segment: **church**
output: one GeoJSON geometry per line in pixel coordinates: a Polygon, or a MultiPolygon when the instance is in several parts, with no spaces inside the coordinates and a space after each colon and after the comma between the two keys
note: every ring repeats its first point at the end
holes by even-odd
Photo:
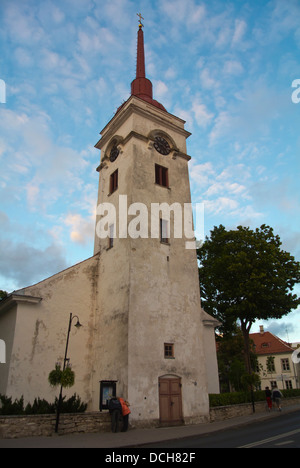
{"type": "Polygon", "coordinates": [[[64,363],[64,356],[75,374],[75,385],[63,393],[69,397],[76,392],[88,406],[88,411],[106,410],[109,396],[116,395],[127,399],[131,406],[131,422],[137,426],[193,424],[205,421],[209,418],[209,393],[219,393],[218,373],[214,330],[219,323],[201,308],[196,249],[187,247],[186,232],[183,228],[184,206],[191,206],[188,162],[192,158],[187,154],[186,141],[190,134],[184,127],[185,122],[167,111],[164,106],[153,98],[152,83],[146,78],[143,26],[140,22],[137,37],[137,59],[136,76],[131,85],[131,96],[119,108],[100,134],[101,138],[95,146],[100,152],[98,198],[94,250],[93,256],[36,284],[13,292],[0,302],[0,337],[6,344],[6,364],[0,364],[0,394],[20,398],[23,394],[25,402],[32,402],[37,396],[53,402],[59,391],[49,386],[48,375],[57,362],[64,363]],[[64,355],[68,336],[68,354],[64,355]]]}

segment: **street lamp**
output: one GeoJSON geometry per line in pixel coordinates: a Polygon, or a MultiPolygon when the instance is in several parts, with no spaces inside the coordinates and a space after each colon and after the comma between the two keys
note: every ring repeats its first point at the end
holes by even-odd
{"type": "MultiPolygon", "coordinates": [[[[65,371],[67,362],[69,361],[69,358],[67,358],[69,343],[72,321],[77,318],[77,322],[74,326],[78,329],[82,327],[82,325],[79,320],[79,318],[77,315],[73,316],[71,312],[70,314],[69,325],[68,329],[66,346],[63,367],[63,371],[65,371]]],[[[56,422],[55,429],[55,433],[59,432],[58,431],[59,422],[61,405],[62,401],[62,397],[63,385],[61,385],[58,403],[57,409],[56,422]]]]}

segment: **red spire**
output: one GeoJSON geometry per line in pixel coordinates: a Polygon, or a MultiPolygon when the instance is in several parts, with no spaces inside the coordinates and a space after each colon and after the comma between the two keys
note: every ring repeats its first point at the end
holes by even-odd
{"type": "Polygon", "coordinates": [[[146,77],[145,70],[145,65],[144,44],[144,38],[143,33],[142,26],[140,25],[138,33],[137,55],[136,78],[144,78],[146,77]]]}
{"type": "Polygon", "coordinates": [[[142,27],[143,26],[140,22],[139,27],[137,43],[137,58],[136,75],[136,79],[132,81],[131,86],[131,95],[137,96],[145,101],[149,102],[159,108],[165,110],[165,108],[159,103],[153,99],[153,94],[152,85],[151,81],[146,78],[145,67],[144,41],[144,37],[142,27]]]}

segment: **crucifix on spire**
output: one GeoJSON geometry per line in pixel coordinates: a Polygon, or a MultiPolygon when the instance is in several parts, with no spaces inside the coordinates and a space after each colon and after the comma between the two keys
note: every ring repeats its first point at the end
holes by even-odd
{"type": "Polygon", "coordinates": [[[142,13],[137,13],[137,15],[139,18],[139,26],[141,29],[144,25],[142,23],[142,18],[144,21],[144,19],[141,14],[142,13]]]}

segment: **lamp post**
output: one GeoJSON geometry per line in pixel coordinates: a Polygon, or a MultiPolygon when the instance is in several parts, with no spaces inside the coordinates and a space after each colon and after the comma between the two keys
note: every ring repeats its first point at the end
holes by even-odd
{"type": "MultiPolygon", "coordinates": [[[[69,325],[68,329],[66,346],[64,360],[63,367],[63,371],[65,371],[67,362],[69,361],[69,360],[68,356],[67,358],[69,343],[72,321],[77,318],[77,322],[74,326],[79,329],[82,326],[77,315],[73,316],[71,312],[70,314],[69,325]]],[[[55,433],[59,432],[58,431],[59,422],[61,405],[62,401],[62,397],[63,385],[61,385],[58,403],[57,409],[56,422],[55,429],[55,433]]]]}

